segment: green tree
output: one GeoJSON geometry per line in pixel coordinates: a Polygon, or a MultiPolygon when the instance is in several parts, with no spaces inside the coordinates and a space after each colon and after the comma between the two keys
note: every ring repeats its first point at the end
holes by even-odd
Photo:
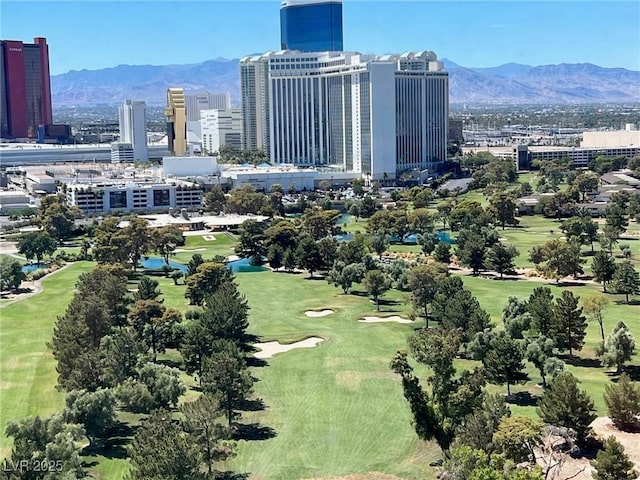
{"type": "Polygon", "coordinates": [[[64,315],[58,317],[54,327],[53,340],[47,345],[52,349],[54,357],[57,361],[56,370],[58,374],[58,386],[64,390],[86,389],[92,391],[102,386],[99,346],[103,337],[109,333],[112,325],[108,313],[107,305],[104,300],[96,295],[84,296],[76,294],[71,301],[64,315]]]}
{"type": "Polygon", "coordinates": [[[296,255],[294,250],[288,247],[285,251],[283,259],[284,266],[287,271],[290,272],[294,271],[295,267],[296,267],[297,263],[296,255]]]}
{"type": "Polygon", "coordinates": [[[136,377],[125,380],[118,388],[118,399],[129,409],[135,412],[142,412],[147,413],[158,408],[168,408],[176,406],[180,396],[186,392],[186,387],[180,378],[181,370],[164,365],[147,362],[136,369],[136,377]]]}
{"type": "Polygon", "coordinates": [[[554,378],[558,374],[564,370],[564,363],[555,357],[555,342],[551,339],[541,335],[527,345],[526,354],[527,360],[531,362],[539,371],[542,379],[542,385],[545,389],[547,385],[546,376],[550,375],[554,378]]]}
{"type": "Polygon", "coordinates": [[[108,389],[99,389],[92,392],[84,390],[73,390],[68,393],[65,400],[66,405],[65,416],[69,422],[83,425],[91,446],[95,445],[96,439],[100,438],[104,438],[115,425],[117,420],[116,415],[116,398],[112,391],[108,389]]]}
{"type": "Polygon", "coordinates": [[[598,452],[595,460],[592,464],[594,468],[593,478],[596,480],[633,480],[638,478],[638,474],[634,469],[634,464],[629,459],[624,450],[624,448],[613,436],[609,436],[604,444],[604,449],[598,452]]]}
{"type": "Polygon", "coordinates": [[[234,448],[230,442],[226,441],[229,437],[230,433],[227,427],[219,422],[220,417],[224,417],[225,413],[218,398],[211,395],[203,394],[194,401],[184,403],[180,409],[184,417],[183,426],[194,442],[200,449],[202,458],[207,468],[208,477],[213,477],[213,463],[223,461],[235,455],[234,448]]]}
{"type": "Polygon", "coordinates": [[[18,260],[3,255],[0,259],[0,283],[2,290],[10,288],[17,290],[22,282],[26,279],[26,274],[22,271],[22,266],[18,260]]]}
{"type": "Polygon", "coordinates": [[[368,293],[376,304],[376,310],[379,310],[379,297],[391,288],[391,283],[386,275],[379,270],[371,270],[366,273],[363,280],[363,283],[368,293]]]}
{"type": "Polygon", "coordinates": [[[119,228],[120,219],[116,217],[110,217],[102,221],[96,228],[94,234],[93,256],[98,263],[111,263],[126,264],[129,260],[129,254],[131,241],[124,231],[124,229],[119,228]]]}
{"type": "Polygon", "coordinates": [[[386,251],[389,246],[389,241],[387,236],[383,235],[372,235],[368,240],[368,244],[371,250],[377,254],[380,260],[382,258],[382,254],[386,251]]]}
{"type": "Polygon", "coordinates": [[[54,253],[56,249],[56,240],[46,232],[32,232],[26,234],[21,237],[18,243],[18,252],[23,255],[29,260],[35,258],[37,263],[40,263],[44,255],[50,255],[54,253]]]}
{"type": "Polygon", "coordinates": [[[605,340],[604,325],[604,318],[603,314],[609,302],[605,296],[601,294],[594,294],[584,299],[583,304],[584,313],[589,320],[595,320],[599,325],[602,343],[604,344],[605,340]]]}
{"type": "Polygon", "coordinates": [[[640,415],[640,385],[632,381],[625,372],[619,378],[617,383],[609,383],[605,384],[605,388],[604,401],[607,406],[609,416],[616,427],[624,431],[633,431],[639,423],[638,418],[640,415]]]}
{"type": "Polygon", "coordinates": [[[236,253],[245,258],[249,258],[252,265],[261,265],[263,262],[263,257],[266,252],[264,240],[265,227],[263,223],[255,220],[246,220],[239,228],[240,234],[239,243],[236,248],[236,253]]]}
{"type": "Polygon", "coordinates": [[[587,193],[597,192],[599,185],[599,179],[598,175],[590,172],[586,172],[581,174],[577,176],[573,182],[573,185],[582,196],[582,201],[584,201],[587,193]]]}
{"type": "Polygon", "coordinates": [[[250,374],[242,353],[234,343],[227,342],[226,348],[222,348],[205,359],[203,365],[203,389],[206,394],[218,395],[227,419],[228,427],[232,426],[233,420],[239,416],[237,412],[245,402],[247,398],[252,392],[253,384],[255,380],[250,374]]]}
{"type": "Polygon", "coordinates": [[[552,331],[552,336],[558,348],[569,350],[569,355],[573,357],[573,350],[582,350],[587,324],[586,317],[582,315],[582,307],[578,306],[579,297],[574,296],[572,292],[565,290],[560,297],[557,298],[553,308],[554,314],[554,321],[552,331]]]}
{"type": "Polygon", "coordinates": [[[127,236],[129,240],[128,244],[129,248],[128,255],[134,270],[135,270],[142,256],[148,252],[152,245],[152,231],[149,227],[147,221],[137,216],[134,216],[129,219],[128,224],[123,230],[123,233],[127,236]]]}
{"type": "Polygon", "coordinates": [[[465,289],[459,276],[449,276],[442,279],[439,283],[438,290],[431,304],[431,316],[439,321],[441,326],[445,329],[460,329],[463,344],[469,342],[475,334],[492,327],[488,313],[482,309],[478,301],[469,290],[465,289]]]}
{"type": "Polygon", "coordinates": [[[617,265],[613,276],[612,283],[615,293],[624,294],[626,299],[626,303],[629,303],[629,294],[633,295],[640,294],[640,274],[635,269],[633,265],[630,261],[627,260],[617,265]]]}
{"type": "Polygon", "coordinates": [[[364,273],[362,265],[354,263],[346,265],[339,260],[336,260],[331,270],[327,271],[327,281],[337,287],[341,287],[344,294],[348,294],[353,284],[361,281],[363,277],[364,273]]]}
{"type": "Polygon", "coordinates": [[[184,244],[184,238],[181,230],[175,226],[168,226],[164,227],[161,227],[154,230],[151,236],[151,244],[152,248],[155,252],[163,257],[165,264],[169,265],[169,257],[178,245],[184,244]]]}
{"type": "Polygon", "coordinates": [[[505,192],[500,192],[493,195],[490,200],[489,212],[496,220],[498,224],[502,226],[503,231],[506,225],[517,225],[518,221],[515,217],[517,207],[515,202],[511,193],[505,192]]]}
{"type": "Polygon", "coordinates": [[[265,204],[266,202],[266,197],[263,193],[256,192],[254,188],[250,185],[246,185],[241,188],[236,188],[232,190],[227,197],[226,210],[229,213],[233,213],[242,215],[251,214],[258,214],[265,204]]]}
{"type": "Polygon", "coordinates": [[[197,253],[193,254],[187,265],[187,269],[186,276],[194,275],[197,271],[198,266],[205,262],[201,254],[197,253]]]}
{"type": "Polygon", "coordinates": [[[220,186],[216,185],[210,190],[212,191],[206,193],[204,199],[204,205],[206,210],[214,213],[217,215],[221,213],[224,209],[226,205],[226,197],[223,191],[220,186]]]}
{"type": "Polygon", "coordinates": [[[633,355],[635,348],[635,341],[625,322],[619,321],[607,339],[604,345],[604,351],[602,358],[604,364],[609,367],[615,365],[617,374],[621,373],[625,362],[629,361],[633,355]]]}
{"type": "Polygon", "coordinates": [[[487,453],[492,453],[494,449],[493,440],[493,435],[498,428],[502,419],[511,415],[511,411],[506,404],[502,395],[485,393],[482,405],[466,416],[461,424],[456,429],[456,442],[466,445],[472,448],[485,451],[487,453]]]}
{"type": "Polygon", "coordinates": [[[129,451],[130,456],[131,470],[129,474],[129,480],[167,479],[179,480],[195,480],[203,478],[200,472],[200,455],[199,448],[192,438],[183,431],[178,422],[173,420],[169,411],[160,409],[154,411],[141,425],[136,432],[129,451]]]}
{"type": "Polygon", "coordinates": [[[530,296],[527,304],[527,308],[532,317],[531,326],[532,330],[546,337],[550,337],[554,321],[553,298],[550,288],[546,287],[536,287],[530,296]]]}
{"type": "Polygon", "coordinates": [[[302,235],[298,243],[295,253],[297,261],[297,265],[304,269],[308,270],[311,278],[313,278],[313,273],[323,266],[324,263],[318,245],[310,235],[302,235]]]}
{"type": "Polygon", "coordinates": [[[513,272],[515,267],[514,258],[519,255],[519,251],[512,245],[505,245],[499,242],[498,242],[489,249],[487,255],[487,267],[499,273],[502,280],[503,274],[513,272]]]}
{"type": "Polygon", "coordinates": [[[497,450],[507,458],[517,463],[528,462],[535,462],[535,454],[534,449],[542,442],[542,436],[543,424],[537,420],[522,416],[503,417],[493,437],[493,442],[497,450]]]}
{"type": "Polygon", "coordinates": [[[489,346],[489,349],[483,361],[483,365],[489,382],[499,385],[507,384],[507,395],[511,396],[510,385],[526,381],[528,377],[524,371],[525,366],[523,362],[524,356],[523,348],[521,342],[510,337],[506,332],[502,331],[497,334],[492,340],[489,346]]]}
{"type": "Polygon", "coordinates": [[[283,266],[284,254],[284,249],[280,245],[273,243],[269,248],[267,254],[267,258],[270,267],[276,270],[283,266]]]}
{"type": "Polygon", "coordinates": [[[613,257],[608,252],[601,250],[594,254],[591,267],[595,280],[603,284],[603,292],[607,293],[606,287],[607,283],[613,279],[616,269],[615,263],[613,257]]]}
{"type": "Polygon", "coordinates": [[[441,241],[436,244],[433,254],[434,260],[445,265],[449,265],[451,258],[451,248],[450,244],[442,241],[441,241]]]}
{"type": "Polygon", "coordinates": [[[457,255],[461,264],[472,269],[475,276],[481,269],[485,268],[485,264],[486,246],[484,238],[479,234],[474,232],[470,232],[465,236],[465,240],[461,245],[459,236],[457,255]]]}
{"type": "Polygon", "coordinates": [[[578,389],[578,381],[570,372],[563,372],[552,381],[549,389],[545,390],[538,404],[537,413],[545,423],[555,426],[570,428],[576,431],[578,441],[583,443],[590,431],[589,425],[597,417],[593,402],[586,391],[578,389]]]}
{"type": "Polygon", "coordinates": [[[605,210],[606,226],[610,227],[617,237],[626,230],[628,223],[628,219],[625,206],[612,201],[608,203],[605,210]]]}
{"type": "Polygon", "coordinates": [[[139,341],[145,346],[147,350],[151,349],[152,355],[152,360],[155,362],[158,353],[163,353],[167,345],[173,338],[174,328],[176,324],[182,322],[182,313],[175,309],[168,309],[162,304],[156,300],[138,300],[129,313],[129,320],[134,330],[139,341]]]}
{"type": "Polygon", "coordinates": [[[159,282],[156,280],[144,275],[138,284],[137,292],[134,295],[134,300],[156,300],[163,294],[158,288],[159,282]]]}
{"type": "Polygon", "coordinates": [[[189,275],[186,279],[187,288],[184,296],[189,299],[191,305],[202,305],[207,297],[212,294],[224,283],[233,279],[233,273],[222,263],[208,261],[201,264],[197,267],[195,274],[189,275]]]}
{"type": "Polygon", "coordinates": [[[416,332],[409,340],[409,345],[416,360],[429,366],[434,373],[428,380],[431,386],[431,394],[422,389],[419,379],[413,373],[413,368],[409,365],[406,352],[398,351],[391,362],[390,368],[402,378],[403,391],[411,409],[414,427],[419,438],[425,441],[435,439],[446,456],[454,439],[456,427],[462,423],[463,419],[477,409],[482,401],[482,390],[484,380],[479,370],[461,372],[460,376],[456,377],[453,361],[457,354],[460,342],[457,332],[434,329],[423,329],[416,332]]]}
{"type": "Polygon", "coordinates": [[[311,236],[313,240],[319,240],[324,237],[330,236],[336,232],[336,221],[340,216],[340,212],[336,210],[319,210],[316,208],[310,208],[305,211],[300,220],[301,224],[301,230],[311,236]]]}
{"type": "Polygon", "coordinates": [[[144,352],[144,348],[137,339],[134,332],[131,328],[126,327],[115,330],[113,333],[102,338],[100,345],[100,354],[103,376],[103,380],[107,386],[114,387],[118,385],[128,378],[133,377],[136,373],[136,367],[140,359],[144,352]]]}
{"type": "Polygon", "coordinates": [[[411,292],[414,307],[424,313],[425,323],[427,329],[429,325],[429,306],[435,297],[438,290],[438,282],[448,274],[447,270],[445,266],[440,264],[433,264],[429,265],[423,264],[411,268],[408,275],[409,288],[411,292]]]}
{"type": "Polygon", "coordinates": [[[15,465],[25,465],[19,475],[6,474],[3,478],[4,472],[0,472],[0,478],[38,480],[47,480],[57,478],[68,480],[86,478],[80,455],[85,438],[84,429],[79,425],[65,423],[62,411],[48,418],[32,417],[23,418],[18,422],[8,422],[5,432],[7,437],[14,437],[10,457],[5,460],[15,465]],[[58,471],[53,478],[53,472],[42,471],[42,461],[47,465],[54,465],[58,471]]]}
{"type": "Polygon", "coordinates": [[[74,228],[74,219],[79,218],[82,212],[76,207],[71,207],[67,205],[64,195],[44,196],[40,202],[40,206],[38,210],[38,222],[46,232],[57,240],[61,241],[71,236],[74,228]]]}

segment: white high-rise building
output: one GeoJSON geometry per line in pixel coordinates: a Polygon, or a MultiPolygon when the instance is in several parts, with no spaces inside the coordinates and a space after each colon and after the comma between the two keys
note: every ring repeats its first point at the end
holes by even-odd
{"type": "Polygon", "coordinates": [[[240,150],[242,147],[242,111],[239,107],[220,110],[201,110],[201,123],[202,145],[205,152],[212,154],[219,151],[221,146],[230,146],[240,150]]]}
{"type": "Polygon", "coordinates": [[[271,162],[285,164],[326,166],[345,171],[356,172],[376,178],[394,178],[397,172],[416,169],[435,170],[446,158],[448,107],[448,75],[433,52],[411,52],[400,55],[375,56],[349,52],[316,52],[280,51],[241,59],[241,84],[243,123],[243,139],[245,148],[260,148],[268,152],[271,162]]]}
{"type": "Polygon", "coordinates": [[[186,109],[186,121],[199,121],[201,117],[201,110],[220,109],[227,109],[231,108],[230,93],[214,94],[207,92],[201,93],[189,94],[185,95],[186,109]]]}
{"type": "Polygon", "coordinates": [[[144,162],[148,160],[146,113],[146,105],[144,101],[139,101],[125,100],[124,104],[119,107],[119,126],[120,136],[119,143],[130,144],[133,151],[133,156],[135,161],[142,161],[144,162]]]}

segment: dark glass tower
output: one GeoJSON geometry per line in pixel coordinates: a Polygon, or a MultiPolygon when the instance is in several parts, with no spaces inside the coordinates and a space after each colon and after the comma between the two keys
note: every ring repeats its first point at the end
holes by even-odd
{"type": "Polygon", "coordinates": [[[280,13],[281,19],[281,49],[286,50],[297,50],[310,52],[321,51],[343,51],[342,14],[342,0],[283,0],[280,13]]]}

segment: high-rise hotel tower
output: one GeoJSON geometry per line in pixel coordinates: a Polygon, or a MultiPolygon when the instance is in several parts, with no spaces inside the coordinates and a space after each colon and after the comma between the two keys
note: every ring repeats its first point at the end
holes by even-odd
{"type": "Polygon", "coordinates": [[[306,52],[319,51],[342,51],[343,47],[342,14],[342,0],[282,0],[280,15],[281,37],[281,49],[286,50],[297,50],[306,52]]]}
{"type": "Polygon", "coordinates": [[[0,40],[0,137],[35,138],[39,126],[52,124],[52,112],[48,46],[45,38],[35,38],[33,44],[24,43],[20,41],[6,40],[0,40]]]}
{"type": "Polygon", "coordinates": [[[380,178],[394,178],[397,172],[415,169],[436,170],[446,159],[448,106],[448,76],[434,53],[429,51],[379,56],[347,52],[321,52],[279,51],[243,58],[240,63],[243,118],[243,143],[245,148],[260,148],[267,152],[272,163],[330,167],[380,178]]]}

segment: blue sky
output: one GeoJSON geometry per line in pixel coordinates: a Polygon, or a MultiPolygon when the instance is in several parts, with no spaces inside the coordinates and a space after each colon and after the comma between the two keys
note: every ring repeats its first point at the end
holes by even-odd
{"type": "MultiPolygon", "coordinates": [[[[373,53],[393,53],[411,50],[432,50],[440,56],[467,67],[487,67],[513,62],[533,65],[588,62],[607,67],[622,67],[640,71],[640,3],[636,0],[610,1],[458,1],[454,0],[426,1],[343,0],[344,49],[373,53]]],[[[169,0],[125,1],[102,1],[92,0],[35,2],[22,0],[0,0],[0,38],[30,41],[36,36],[47,37],[50,48],[50,66],[52,74],[60,74],[72,69],[96,69],[125,64],[171,64],[194,63],[219,57],[233,58],[279,48],[279,0],[243,1],[173,1],[169,0]]]]}

